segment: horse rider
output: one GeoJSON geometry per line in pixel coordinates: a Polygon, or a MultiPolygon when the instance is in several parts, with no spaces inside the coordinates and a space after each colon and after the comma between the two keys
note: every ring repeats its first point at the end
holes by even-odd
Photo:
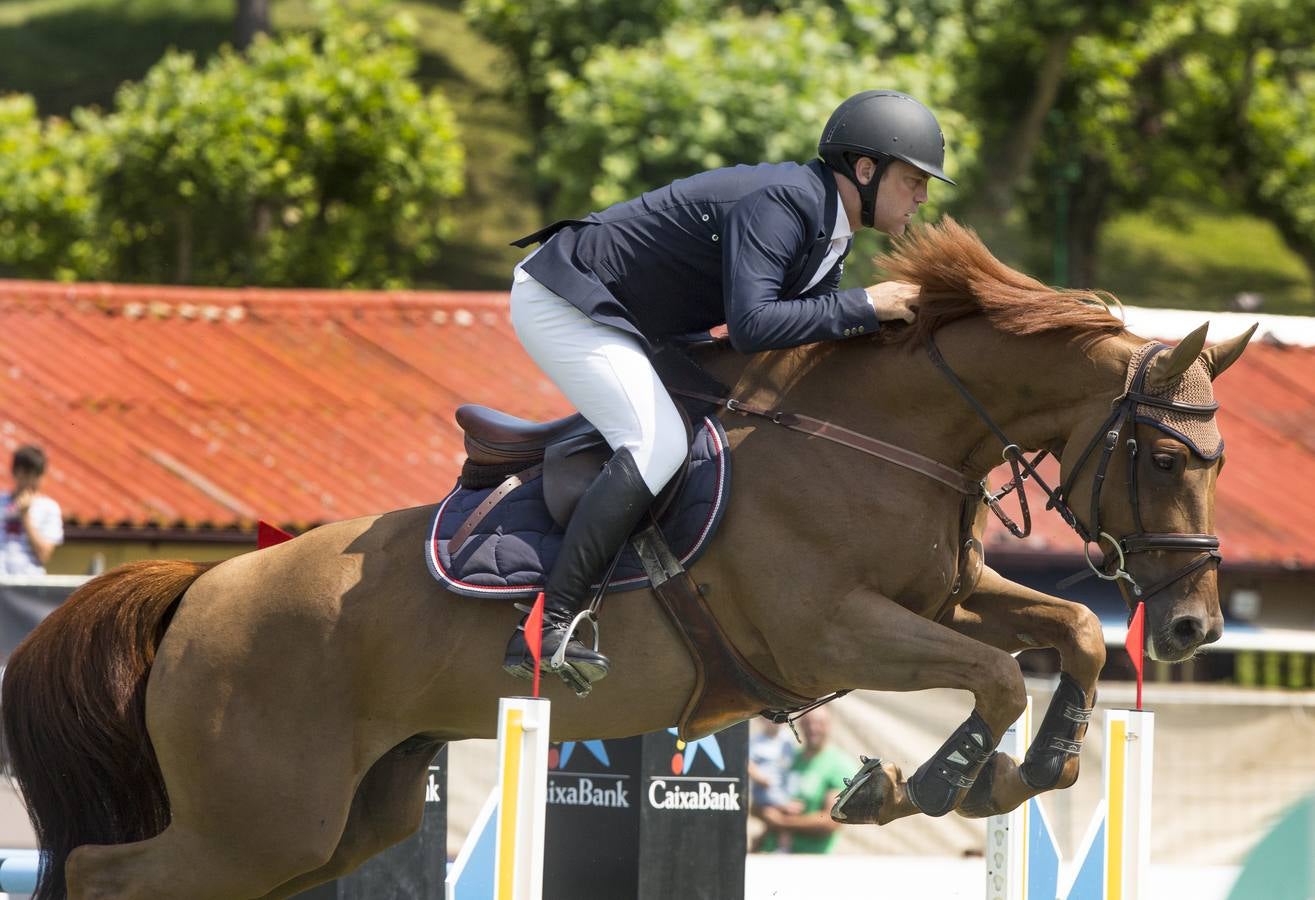
{"type": "MultiPolygon", "coordinates": [[[[891,90],[870,90],[847,98],[828,119],[814,161],[722,168],[695,175],[579,219],[561,221],[514,243],[521,247],[542,243],[515,267],[510,303],[513,328],[529,356],[605,439],[614,453],[576,506],[545,587],[541,670],[565,640],[564,662],[590,684],[608,674],[609,659],[574,638],[570,625],[652,501],[687,458],[686,429],[646,352],[663,338],[706,331],[725,322],[733,348],[746,353],[875,333],[883,321],[912,321],[916,286],[894,281],[840,291],[841,270],[855,230],[866,226],[898,237],[926,198],[929,177],[954,184],[943,172],[944,138],[934,114],[914,98],[891,90]]],[[[522,622],[506,648],[504,669],[520,678],[534,674],[522,622]]]]}

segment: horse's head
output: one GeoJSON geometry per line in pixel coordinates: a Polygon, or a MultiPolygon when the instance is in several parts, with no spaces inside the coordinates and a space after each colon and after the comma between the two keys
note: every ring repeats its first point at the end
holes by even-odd
{"type": "Polygon", "coordinates": [[[1212,381],[1240,356],[1255,329],[1205,350],[1205,325],[1172,348],[1153,342],[1136,347],[1128,360],[1124,391],[1112,404],[1083,419],[1068,437],[1062,459],[1063,494],[1090,539],[1087,558],[1102,577],[1116,581],[1130,609],[1145,600],[1147,648],[1153,659],[1185,661],[1202,645],[1220,639],[1223,626],[1217,586],[1218,539],[1213,535],[1215,482],[1223,462],[1223,442],[1216,424],[1212,381]]]}

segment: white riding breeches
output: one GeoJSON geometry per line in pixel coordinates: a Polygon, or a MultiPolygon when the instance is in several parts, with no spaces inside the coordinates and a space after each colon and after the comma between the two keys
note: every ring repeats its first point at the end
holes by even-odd
{"type": "Polygon", "coordinates": [[[618,329],[592,320],[567,300],[547,288],[517,266],[511,293],[511,320],[518,339],[533,360],[585,418],[598,429],[613,450],[628,449],[649,490],[656,496],[685,460],[687,448],[685,426],[638,339],[618,329]]]}

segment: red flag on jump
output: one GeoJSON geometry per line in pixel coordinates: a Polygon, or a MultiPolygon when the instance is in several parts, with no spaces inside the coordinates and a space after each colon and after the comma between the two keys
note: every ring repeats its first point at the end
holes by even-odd
{"type": "Polygon", "coordinates": [[[540,664],[542,653],[542,626],[545,597],[544,593],[540,591],[527,618],[524,627],[525,640],[533,662],[533,697],[538,698],[540,691],[540,664]]]}
{"type": "Polygon", "coordinates": [[[257,548],[261,549],[293,539],[293,535],[260,519],[257,525],[257,548]]]}
{"type": "Polygon", "coordinates": [[[1136,674],[1136,710],[1142,710],[1142,704],[1145,606],[1144,602],[1138,602],[1137,606],[1129,623],[1125,645],[1136,674]]]}

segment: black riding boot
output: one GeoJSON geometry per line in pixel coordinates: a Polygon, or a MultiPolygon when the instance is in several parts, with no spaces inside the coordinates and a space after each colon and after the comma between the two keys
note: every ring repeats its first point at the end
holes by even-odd
{"type": "MultiPolygon", "coordinates": [[[[628,449],[623,448],[613,455],[583,495],[571,516],[557,559],[546,581],[542,637],[541,672],[553,672],[549,663],[567,635],[571,622],[592,598],[592,586],[603,579],[605,571],[654,500],[628,449]]],[[[573,637],[566,644],[564,661],[586,685],[606,676],[610,661],[573,637]]],[[[507,646],[503,669],[518,677],[533,677],[532,661],[524,638],[524,619],[507,646]]],[[[569,685],[573,681],[564,675],[569,685]]]]}

